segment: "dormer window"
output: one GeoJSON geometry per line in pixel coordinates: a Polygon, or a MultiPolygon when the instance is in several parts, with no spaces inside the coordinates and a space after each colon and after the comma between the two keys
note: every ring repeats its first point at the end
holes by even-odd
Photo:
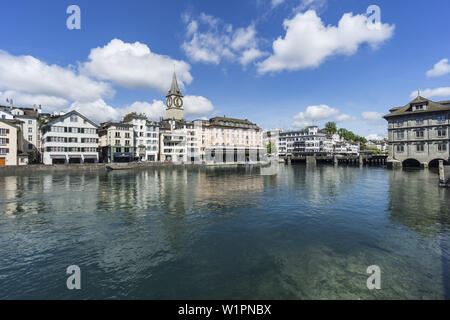
{"type": "Polygon", "coordinates": [[[421,111],[426,110],[426,104],[420,104],[418,105],[413,105],[412,110],[413,111],[421,111]]]}

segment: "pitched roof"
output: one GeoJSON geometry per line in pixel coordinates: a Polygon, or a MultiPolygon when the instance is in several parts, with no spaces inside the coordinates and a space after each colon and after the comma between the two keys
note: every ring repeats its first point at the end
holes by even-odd
{"type": "Polygon", "coordinates": [[[2,122],[9,125],[10,126],[15,128],[19,130],[21,129],[20,125],[24,122],[16,119],[0,119],[0,122],[2,122]]]}
{"type": "Polygon", "coordinates": [[[0,106],[0,110],[6,112],[10,112],[8,113],[12,114],[11,110],[19,110],[23,111],[24,115],[20,117],[28,117],[37,118],[39,114],[38,111],[32,108],[16,107],[12,107],[12,108],[8,106],[0,106]]]}
{"type": "Polygon", "coordinates": [[[392,117],[413,114],[429,113],[434,112],[450,111],[450,104],[447,104],[447,101],[438,102],[434,102],[428,99],[419,96],[406,105],[402,107],[397,107],[390,109],[390,113],[382,117],[386,119],[392,117]],[[420,110],[412,111],[412,105],[419,103],[425,103],[427,106],[426,110],[420,110]]]}
{"type": "Polygon", "coordinates": [[[167,96],[174,95],[182,97],[183,96],[180,90],[177,81],[176,74],[174,71],[173,76],[171,87],[167,95],[167,96]]]}
{"type": "Polygon", "coordinates": [[[53,119],[49,122],[44,125],[49,126],[50,126],[61,120],[65,119],[73,115],[77,115],[79,116],[97,128],[99,127],[98,125],[83,115],[78,112],[74,110],[63,115],[53,119]]]}
{"type": "Polygon", "coordinates": [[[103,122],[105,123],[101,123],[100,126],[102,129],[111,127],[112,126],[129,127],[133,127],[133,125],[128,123],[118,122],[103,122]]]}
{"type": "Polygon", "coordinates": [[[246,119],[242,120],[242,119],[231,118],[223,117],[214,117],[209,120],[209,125],[216,126],[229,126],[233,127],[235,126],[244,125],[244,127],[250,127],[254,126],[257,129],[261,129],[254,123],[253,123],[246,119]]]}

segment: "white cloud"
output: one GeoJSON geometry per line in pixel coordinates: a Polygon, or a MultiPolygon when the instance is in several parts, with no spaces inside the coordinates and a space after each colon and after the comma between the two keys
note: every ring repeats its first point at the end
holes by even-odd
{"type": "Polygon", "coordinates": [[[362,114],[362,118],[367,121],[376,121],[383,120],[383,114],[378,112],[369,111],[367,112],[363,112],[362,114]]]}
{"type": "Polygon", "coordinates": [[[135,102],[125,108],[124,115],[133,112],[145,114],[148,118],[152,120],[159,121],[161,117],[165,117],[165,108],[166,110],[164,103],[160,100],[153,100],[153,103],[143,102],[135,102]]]}
{"type": "Polygon", "coordinates": [[[286,70],[296,70],[317,67],[322,64],[325,60],[331,56],[340,54],[345,55],[353,55],[362,44],[366,43],[375,48],[384,41],[392,37],[394,29],[393,25],[379,23],[375,28],[369,28],[367,24],[367,17],[364,15],[354,15],[351,13],[344,14],[340,20],[337,26],[325,26],[322,20],[317,15],[315,11],[310,10],[304,13],[298,13],[293,19],[286,19],[283,23],[286,33],[284,38],[280,37],[273,42],[273,54],[265,60],[258,64],[258,72],[262,74],[265,73],[286,70]]]}
{"type": "Polygon", "coordinates": [[[91,102],[81,102],[77,101],[73,102],[69,108],[70,111],[75,110],[79,112],[86,117],[91,120],[97,123],[108,121],[116,121],[120,119],[123,114],[123,110],[119,109],[109,106],[103,99],[99,99],[91,102]]]}
{"type": "Polygon", "coordinates": [[[442,60],[435,64],[433,68],[426,73],[427,77],[436,77],[444,75],[448,73],[450,73],[450,64],[448,63],[448,59],[442,59],[442,60]]]}
{"type": "Polygon", "coordinates": [[[285,0],[271,0],[271,4],[272,8],[274,8],[283,3],[284,3],[285,0]]]}
{"type": "Polygon", "coordinates": [[[309,10],[314,10],[316,11],[325,8],[327,5],[327,0],[300,0],[300,2],[299,6],[294,9],[294,12],[309,10]]]}
{"type": "MultiPolygon", "coordinates": [[[[65,68],[55,65],[49,65],[31,56],[16,56],[12,55],[0,49],[0,90],[9,90],[22,93],[18,99],[29,100],[32,94],[43,99],[51,99],[57,105],[61,104],[63,100],[54,100],[58,99],[86,101],[99,99],[103,97],[111,97],[114,93],[109,84],[93,80],[83,75],[77,74],[77,72],[70,68],[65,68]]],[[[33,103],[41,103],[37,101],[33,103]]]]}
{"type": "MultiPolygon", "coordinates": [[[[165,117],[166,113],[166,107],[163,101],[154,99],[152,103],[144,101],[137,101],[123,108],[118,108],[110,106],[103,99],[99,99],[91,102],[82,102],[76,101],[69,106],[69,110],[75,110],[86,116],[88,118],[98,123],[112,120],[113,121],[118,121],[122,119],[124,115],[133,112],[146,115],[149,119],[159,121],[161,117],[165,117]]],[[[185,116],[202,116],[210,114],[213,111],[214,107],[211,101],[204,97],[200,96],[184,96],[184,102],[185,116]]]]}
{"type": "Polygon", "coordinates": [[[311,125],[318,121],[324,120],[339,115],[339,110],[330,107],[326,105],[320,105],[316,106],[308,106],[305,112],[301,112],[294,116],[294,127],[303,127],[311,125]]]}
{"type": "Polygon", "coordinates": [[[258,49],[258,42],[257,33],[254,25],[252,24],[245,28],[239,28],[235,30],[232,25],[223,23],[220,19],[202,13],[196,21],[189,16],[185,15],[186,29],[186,41],[182,44],[182,48],[190,60],[194,62],[200,62],[218,64],[224,59],[234,62],[239,62],[244,66],[263,55],[263,52],[258,49]]]}
{"type": "Polygon", "coordinates": [[[317,125],[326,121],[345,122],[352,121],[356,120],[356,117],[346,114],[342,113],[337,109],[331,107],[327,105],[319,105],[315,106],[308,106],[304,112],[301,112],[294,116],[294,120],[293,125],[300,128],[313,125],[317,125]]]}
{"type": "Polygon", "coordinates": [[[239,59],[240,63],[244,66],[248,65],[249,63],[267,54],[263,52],[258,49],[252,48],[250,49],[248,49],[243,52],[241,58],[239,59]]]}
{"type": "MultiPolygon", "coordinates": [[[[439,88],[420,90],[420,95],[426,98],[430,99],[434,97],[450,97],[450,87],[439,87],[439,88]]],[[[410,98],[413,99],[417,97],[417,91],[414,91],[410,94],[410,98]]]]}
{"type": "Polygon", "coordinates": [[[185,96],[184,99],[184,103],[185,115],[188,116],[201,116],[209,114],[213,111],[214,107],[211,101],[204,97],[200,96],[185,96]]]}
{"type": "Polygon", "coordinates": [[[369,134],[369,135],[365,137],[368,140],[383,140],[384,138],[383,136],[376,134],[369,134]]]}
{"type": "Polygon", "coordinates": [[[353,116],[352,116],[345,114],[341,114],[337,116],[335,120],[338,122],[340,122],[353,121],[357,119],[353,116]]]}
{"type": "Polygon", "coordinates": [[[0,92],[0,104],[6,103],[6,99],[13,99],[15,105],[21,105],[32,106],[36,103],[36,106],[42,105],[44,107],[48,110],[53,110],[68,105],[69,101],[63,98],[53,96],[49,96],[36,94],[30,94],[21,92],[13,91],[6,91],[4,92],[0,92]]]}
{"type": "MultiPolygon", "coordinates": [[[[175,60],[167,56],[153,53],[147,45],[139,42],[131,43],[126,43],[119,39],[113,39],[105,46],[92,49],[90,53],[88,61],[80,65],[81,72],[85,74],[101,80],[108,80],[113,82],[118,85],[128,88],[154,88],[163,92],[169,89],[174,68],[174,66],[181,86],[192,83],[193,78],[189,71],[191,66],[183,61],[175,60]]],[[[192,25],[189,30],[196,30],[192,25]]]]}

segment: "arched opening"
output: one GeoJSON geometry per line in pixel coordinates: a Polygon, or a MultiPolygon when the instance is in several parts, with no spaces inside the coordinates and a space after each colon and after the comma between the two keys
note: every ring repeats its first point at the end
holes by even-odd
{"type": "Polygon", "coordinates": [[[421,166],[419,161],[415,159],[407,159],[405,160],[404,160],[402,165],[405,167],[409,168],[411,167],[416,168],[420,168],[421,166]]]}
{"type": "Polygon", "coordinates": [[[444,161],[444,165],[449,165],[449,162],[443,159],[433,159],[433,160],[429,162],[429,168],[438,168],[439,166],[439,161],[442,160],[444,161]]]}

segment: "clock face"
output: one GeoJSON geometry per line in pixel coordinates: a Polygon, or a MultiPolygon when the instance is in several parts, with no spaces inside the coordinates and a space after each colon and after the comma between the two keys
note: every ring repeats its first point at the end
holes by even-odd
{"type": "Polygon", "coordinates": [[[177,97],[174,102],[174,103],[176,107],[181,108],[183,105],[183,100],[179,97],[177,97]]]}
{"type": "Polygon", "coordinates": [[[167,97],[166,103],[168,108],[169,106],[169,109],[172,105],[172,98],[171,97],[167,97]]]}

